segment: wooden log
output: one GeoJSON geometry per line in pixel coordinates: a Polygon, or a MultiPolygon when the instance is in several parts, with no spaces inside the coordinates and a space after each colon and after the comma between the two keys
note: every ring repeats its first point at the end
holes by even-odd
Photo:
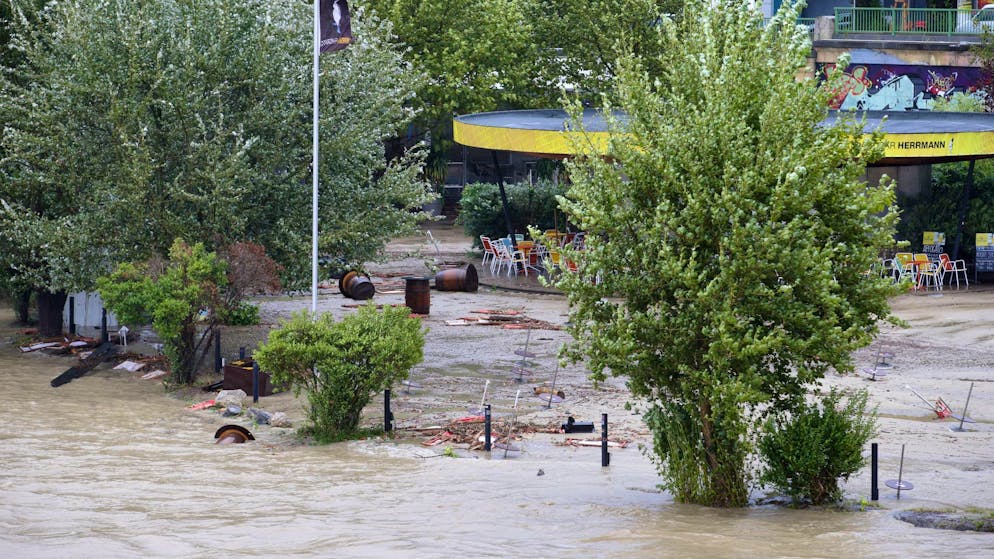
{"type": "Polygon", "coordinates": [[[112,344],[108,342],[102,344],[92,351],[85,359],[81,359],[79,364],[68,369],[50,382],[52,387],[57,387],[68,383],[75,379],[83,376],[102,362],[116,353],[116,347],[112,344]]]}

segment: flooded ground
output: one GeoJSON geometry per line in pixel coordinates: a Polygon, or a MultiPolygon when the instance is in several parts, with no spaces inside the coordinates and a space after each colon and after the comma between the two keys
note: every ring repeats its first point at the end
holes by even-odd
{"type": "MultiPolygon", "coordinates": [[[[913,324],[909,330],[888,329],[882,338],[895,354],[895,372],[882,382],[833,375],[828,383],[869,389],[882,414],[880,508],[850,512],[758,506],[729,511],[677,504],[658,488],[655,467],[634,447],[612,450],[611,467],[601,468],[599,449],[560,447],[561,435],[538,434],[525,438],[523,453],[459,451],[454,459],[409,438],[311,446],[299,444],[291,431],[229,420],[212,411],[193,412],[186,406],[198,395],[166,395],[160,383],[141,380],[139,374],[101,369],[56,389],[48,382],[72,364],[68,358],[20,352],[9,342],[15,334],[11,309],[0,306],[0,458],[0,557],[469,557],[804,557],[923,557],[931,555],[980,559],[994,556],[994,535],[917,528],[892,518],[894,509],[994,507],[994,470],[991,311],[992,292],[977,291],[936,297],[906,296],[895,301],[895,309],[913,324]],[[904,385],[960,403],[971,379],[976,383],[970,408],[977,422],[968,433],[951,433],[946,423],[931,419],[904,385]],[[244,445],[215,446],[213,432],[228,421],[251,427],[258,440],[244,445]],[[882,481],[896,476],[901,443],[908,445],[904,476],[917,486],[898,501],[882,481]]],[[[478,402],[484,379],[490,379],[495,411],[508,414],[516,391],[548,379],[562,331],[534,330],[532,341],[543,377],[521,386],[506,371],[526,333],[482,327],[451,326],[445,323],[472,308],[517,305],[541,320],[565,321],[563,298],[513,295],[483,290],[476,294],[454,293],[433,299],[425,361],[413,374],[425,388],[394,396],[398,426],[424,425],[463,414],[467,404],[478,402]]],[[[571,413],[588,420],[609,411],[619,434],[647,443],[641,420],[623,409],[627,398],[620,380],[596,390],[578,367],[561,371],[567,402],[546,410],[535,399],[521,400],[520,421],[538,425],[559,421],[571,413]]],[[[264,301],[264,315],[272,321],[310,303],[300,298],[264,301]]],[[[863,470],[846,485],[847,498],[869,497],[869,471],[863,470]]],[[[300,421],[299,405],[288,395],[263,398],[263,407],[285,409],[300,421]]],[[[321,297],[323,311],[350,312],[349,303],[337,295],[321,297]]],[[[377,295],[377,302],[391,304],[404,298],[398,293],[377,295]]],[[[877,348],[866,348],[857,357],[866,362],[877,348]]],[[[377,402],[369,407],[374,423],[377,402]]]]}

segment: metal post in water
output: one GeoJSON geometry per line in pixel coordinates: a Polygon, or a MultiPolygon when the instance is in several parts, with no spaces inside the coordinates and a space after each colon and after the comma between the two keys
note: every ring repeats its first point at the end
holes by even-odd
{"type": "Polygon", "coordinates": [[[390,403],[391,391],[390,389],[384,389],[384,431],[388,432],[392,431],[392,423],[393,415],[391,411],[390,403]]]}
{"type": "Polygon", "coordinates": [[[486,404],[484,408],[485,427],[484,432],[484,451],[490,452],[492,447],[491,442],[491,408],[490,404],[486,404]]]}
{"type": "Polygon", "coordinates": [[[601,457],[602,467],[608,467],[610,462],[610,454],[608,451],[608,413],[602,413],[601,436],[601,457]]]}
{"type": "Polygon", "coordinates": [[[253,403],[257,403],[259,398],[259,366],[257,362],[253,361],[252,381],[253,403]]]}
{"type": "Polygon", "coordinates": [[[553,380],[552,385],[551,391],[548,396],[549,396],[547,404],[547,409],[552,407],[551,405],[553,398],[556,394],[555,388],[560,364],[559,363],[558,356],[556,362],[556,367],[553,380]]]}
{"type": "Polygon", "coordinates": [[[512,420],[508,429],[506,440],[506,444],[504,448],[504,458],[506,458],[509,450],[511,449],[512,444],[512,440],[513,430],[516,422],[518,401],[519,399],[521,390],[519,389],[516,393],[514,404],[514,414],[512,420]]]}
{"type": "Polygon", "coordinates": [[[904,456],[905,446],[906,445],[902,444],[901,456],[899,466],[899,476],[896,491],[896,497],[899,501],[900,495],[902,485],[903,475],[903,462],[904,456]]]}
{"type": "Polygon", "coordinates": [[[222,368],[221,345],[220,334],[220,330],[215,327],[214,336],[214,344],[215,362],[214,367],[215,373],[221,372],[222,368]]]}
{"type": "Polygon", "coordinates": [[[974,384],[972,381],[965,404],[960,418],[960,422],[957,429],[950,429],[953,430],[963,432],[963,424],[967,416],[967,411],[970,399],[972,395],[972,391],[974,384]]]}
{"type": "Polygon", "coordinates": [[[69,332],[74,335],[76,334],[75,311],[75,301],[73,296],[69,296],[69,311],[68,315],[69,327],[69,332]]]}
{"type": "Polygon", "coordinates": [[[244,360],[246,355],[246,350],[244,346],[240,346],[242,347],[239,347],[239,358],[240,360],[244,360]]]}
{"type": "Polygon", "coordinates": [[[107,329],[107,313],[106,308],[102,308],[101,327],[102,332],[101,335],[101,342],[105,343],[109,342],[109,333],[107,329]]]}
{"type": "Polygon", "coordinates": [[[878,443],[871,443],[871,501],[879,501],[878,476],[878,443]]]}

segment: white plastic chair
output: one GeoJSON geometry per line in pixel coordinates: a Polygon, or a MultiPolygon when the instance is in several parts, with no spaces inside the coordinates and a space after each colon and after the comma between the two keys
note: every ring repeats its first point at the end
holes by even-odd
{"type": "Polygon", "coordinates": [[[509,277],[512,271],[517,275],[519,266],[521,263],[521,268],[526,276],[528,275],[528,262],[522,250],[514,250],[514,245],[509,237],[503,237],[500,240],[503,245],[506,258],[503,262],[509,265],[507,274],[509,277]]]}

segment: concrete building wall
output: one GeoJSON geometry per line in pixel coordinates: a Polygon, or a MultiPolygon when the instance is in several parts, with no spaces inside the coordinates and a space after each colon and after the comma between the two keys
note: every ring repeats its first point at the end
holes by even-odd
{"type": "Polygon", "coordinates": [[[929,188],[931,179],[931,165],[917,165],[913,166],[888,166],[867,168],[866,176],[868,184],[879,184],[882,175],[886,174],[897,182],[897,191],[901,194],[910,198],[916,198],[929,188]]]}

